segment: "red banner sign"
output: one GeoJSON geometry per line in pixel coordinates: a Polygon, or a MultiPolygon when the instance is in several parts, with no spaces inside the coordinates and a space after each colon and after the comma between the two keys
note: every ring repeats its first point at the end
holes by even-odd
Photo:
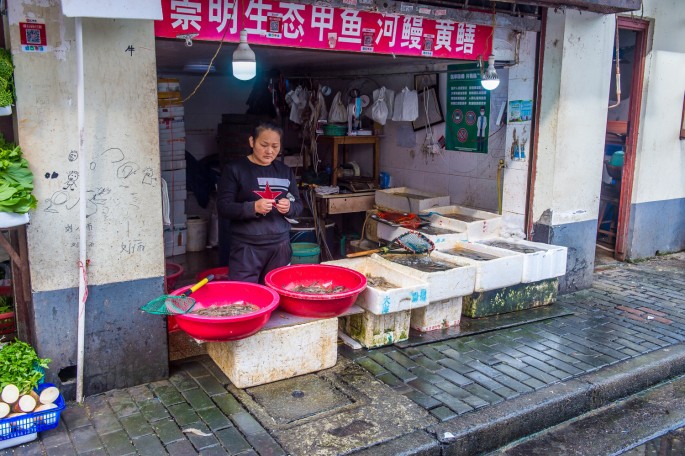
{"type": "Polygon", "coordinates": [[[445,19],[431,19],[406,15],[379,13],[270,0],[162,0],[163,20],[155,22],[155,36],[167,38],[177,38],[181,35],[193,35],[192,40],[238,42],[241,29],[247,30],[249,43],[274,46],[430,57],[469,60],[476,60],[480,54],[485,58],[491,53],[492,28],[488,26],[460,23],[445,19]]]}

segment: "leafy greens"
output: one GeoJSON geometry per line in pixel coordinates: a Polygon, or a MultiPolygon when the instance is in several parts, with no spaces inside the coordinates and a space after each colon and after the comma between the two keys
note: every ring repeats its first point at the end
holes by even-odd
{"type": "Polygon", "coordinates": [[[9,384],[17,386],[21,394],[25,394],[34,389],[43,376],[42,369],[48,368],[49,359],[40,359],[31,345],[17,340],[4,346],[0,350],[0,389],[9,384]]]}
{"type": "Polygon", "coordinates": [[[33,187],[33,175],[28,166],[27,160],[22,157],[22,152],[19,146],[7,141],[0,135],[0,212],[9,212],[22,214],[27,212],[37,206],[37,199],[32,195],[33,187]]]}

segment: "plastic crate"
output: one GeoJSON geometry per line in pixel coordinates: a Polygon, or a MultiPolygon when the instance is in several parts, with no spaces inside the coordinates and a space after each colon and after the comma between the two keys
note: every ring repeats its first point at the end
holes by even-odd
{"type": "Polygon", "coordinates": [[[6,313],[0,313],[0,335],[11,334],[15,332],[15,317],[14,312],[8,312],[6,313]]]}
{"type": "MultiPolygon", "coordinates": [[[[61,393],[55,402],[56,408],[40,412],[35,412],[20,416],[11,418],[0,419],[0,446],[3,441],[48,430],[57,427],[61,413],[65,408],[65,403],[61,393]]],[[[55,385],[49,383],[45,383],[38,386],[36,390],[38,394],[44,389],[55,385]]]]}

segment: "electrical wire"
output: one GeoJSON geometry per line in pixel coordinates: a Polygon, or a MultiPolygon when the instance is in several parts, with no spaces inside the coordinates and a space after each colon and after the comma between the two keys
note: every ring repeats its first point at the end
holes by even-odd
{"type": "Polygon", "coordinates": [[[211,59],[204,74],[192,92],[186,98],[181,101],[184,103],[194,96],[197,91],[203,83],[206,77],[209,73],[212,67],[212,65],[220,50],[222,46],[227,32],[230,27],[226,27],[223,35],[221,39],[218,47],[215,53],[211,59]]]}

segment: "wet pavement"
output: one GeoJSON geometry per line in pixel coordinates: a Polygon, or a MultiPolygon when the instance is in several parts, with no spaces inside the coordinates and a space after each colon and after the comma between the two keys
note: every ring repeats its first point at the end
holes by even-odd
{"type": "MultiPolygon", "coordinates": [[[[36,441],[13,449],[0,450],[0,455],[45,454],[49,455],[96,454],[125,455],[129,454],[218,455],[349,454],[358,449],[364,454],[394,454],[409,448],[429,454],[452,454],[447,430],[464,423],[482,421],[481,427],[493,422],[489,414],[509,408],[516,409],[525,401],[533,417],[537,408],[561,398],[575,387],[575,402],[590,384],[602,385],[588,378],[628,378],[630,373],[644,368],[645,386],[677,374],[676,369],[658,363],[665,357],[684,351],[681,342],[685,340],[685,254],[680,254],[635,264],[623,264],[596,272],[592,289],[560,297],[556,306],[565,310],[552,318],[537,321],[509,319],[505,328],[443,340],[430,339],[424,345],[353,351],[341,345],[338,364],[332,369],[260,387],[238,391],[206,355],[172,364],[171,379],[90,397],[82,405],[68,404],[57,429],[42,433],[36,441]],[[297,408],[288,405],[302,393],[301,399],[312,401],[297,408]]],[[[587,407],[600,407],[600,393],[588,392],[587,407]]],[[[463,432],[482,432],[475,426],[463,432]]],[[[574,409],[564,402],[564,410],[574,409]]]]}

